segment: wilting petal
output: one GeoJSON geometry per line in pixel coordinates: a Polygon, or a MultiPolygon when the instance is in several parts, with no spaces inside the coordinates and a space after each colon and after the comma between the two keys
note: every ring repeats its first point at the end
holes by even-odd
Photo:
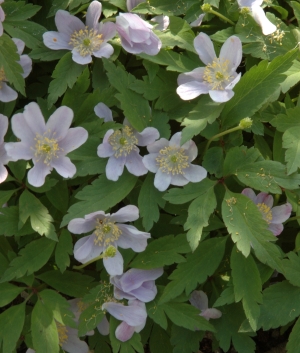
{"type": "Polygon", "coordinates": [[[116,329],[115,334],[117,339],[123,342],[124,342],[130,339],[133,335],[135,331],[135,327],[133,326],[129,326],[124,320],[116,329]]]}
{"type": "Polygon", "coordinates": [[[268,229],[276,236],[277,236],[281,234],[284,228],[282,224],[278,224],[270,223],[268,229]]]}
{"type": "Polygon", "coordinates": [[[111,110],[108,106],[101,102],[94,107],[94,111],[96,115],[100,118],[104,118],[104,122],[113,121],[112,111],[111,110]]]}
{"type": "Polygon", "coordinates": [[[217,309],[213,308],[209,308],[200,313],[200,316],[204,317],[206,320],[213,319],[217,319],[221,317],[222,315],[221,311],[220,311],[217,309]]]}
{"type": "Polygon", "coordinates": [[[208,85],[204,82],[192,81],[190,81],[179,86],[176,91],[180,98],[184,100],[188,100],[193,99],[197,97],[202,94],[206,94],[210,92],[209,89],[208,85]]]}
{"type": "Polygon", "coordinates": [[[100,333],[100,334],[104,335],[108,335],[110,331],[110,326],[108,321],[105,315],[102,320],[97,326],[97,328],[100,333]]]}
{"type": "Polygon", "coordinates": [[[106,310],[107,311],[113,316],[117,319],[120,320],[125,321],[128,325],[132,326],[136,326],[140,325],[144,323],[147,317],[147,313],[145,307],[141,307],[137,305],[135,305],[125,306],[119,303],[109,302],[108,303],[104,303],[102,306],[102,310],[106,310]]]}
{"type": "Polygon", "coordinates": [[[165,31],[168,27],[170,23],[170,21],[169,16],[160,15],[152,18],[151,21],[157,22],[159,24],[155,26],[155,28],[156,30],[165,31]]]}
{"type": "Polygon", "coordinates": [[[190,24],[191,27],[197,27],[201,25],[202,23],[202,21],[205,15],[205,13],[201,14],[200,14],[198,18],[194,21],[191,23],[190,24]]]}
{"type": "Polygon", "coordinates": [[[45,177],[49,174],[50,174],[50,167],[43,162],[38,162],[29,170],[28,175],[28,181],[32,186],[39,187],[43,185],[45,181],[45,177]]]}
{"type": "Polygon", "coordinates": [[[268,194],[264,192],[262,192],[257,195],[255,200],[255,204],[264,204],[269,207],[272,208],[273,204],[273,196],[268,194]]]}
{"type": "Polygon", "coordinates": [[[275,206],[277,207],[272,208],[272,219],[271,223],[274,224],[279,224],[284,222],[290,217],[292,209],[292,207],[290,203],[287,203],[280,206],[275,206]]]}
{"type": "Polygon", "coordinates": [[[128,205],[120,209],[115,213],[111,214],[110,219],[115,222],[119,222],[122,223],[127,222],[131,222],[137,220],[139,217],[139,211],[137,207],[133,205],[128,205]]]}
{"type": "Polygon", "coordinates": [[[201,61],[206,65],[210,63],[216,58],[216,54],[214,49],[213,44],[209,36],[204,33],[200,33],[194,40],[194,46],[199,56],[201,61]]]}
{"type": "Polygon", "coordinates": [[[208,299],[206,293],[202,292],[204,291],[198,290],[200,291],[193,291],[189,300],[192,305],[198,309],[202,311],[206,310],[208,307],[208,299]]]}

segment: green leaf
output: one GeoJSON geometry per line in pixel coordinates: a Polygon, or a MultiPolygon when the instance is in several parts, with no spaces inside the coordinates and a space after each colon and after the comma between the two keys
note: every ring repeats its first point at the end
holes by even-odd
{"type": "Polygon", "coordinates": [[[39,296],[42,300],[44,305],[49,309],[50,309],[52,313],[55,320],[60,323],[68,326],[73,328],[77,328],[77,324],[74,320],[74,313],[70,309],[70,303],[65,298],[55,291],[50,289],[46,289],[39,292],[39,296]]]}
{"type": "Polygon", "coordinates": [[[24,79],[21,75],[23,72],[21,65],[16,62],[20,60],[20,57],[17,52],[17,49],[15,44],[7,34],[3,34],[0,38],[0,64],[4,71],[6,78],[9,83],[13,84],[16,89],[23,95],[25,96],[25,83],[24,79]]]}
{"type": "Polygon", "coordinates": [[[46,195],[48,199],[54,207],[63,213],[66,213],[68,208],[69,200],[69,193],[67,183],[66,181],[61,181],[54,185],[50,190],[46,192],[46,195]]]}
{"type": "Polygon", "coordinates": [[[270,63],[266,60],[260,62],[258,66],[254,66],[245,74],[244,74],[239,82],[235,87],[235,96],[228,102],[227,102],[222,114],[223,121],[225,126],[230,126],[238,124],[240,120],[246,117],[250,117],[261,108],[263,104],[267,102],[284,81],[286,77],[286,71],[291,67],[297,53],[297,51],[293,50],[284,55],[278,56],[270,63]]]}
{"type": "Polygon", "coordinates": [[[113,63],[105,59],[103,61],[105,69],[107,70],[107,75],[110,82],[119,92],[115,97],[120,101],[122,110],[123,110],[125,115],[131,124],[136,130],[141,131],[147,126],[146,121],[150,119],[150,109],[149,102],[140,95],[130,89],[131,84],[135,81],[135,77],[132,75],[127,73],[124,69],[120,67],[116,67],[113,63]]]}
{"type": "Polygon", "coordinates": [[[19,218],[19,208],[15,206],[10,206],[12,207],[8,207],[1,209],[0,220],[1,220],[0,225],[0,234],[4,234],[6,236],[19,236],[26,235],[34,233],[29,221],[26,222],[24,226],[20,229],[18,228],[19,218]]]}
{"type": "Polygon", "coordinates": [[[57,328],[52,312],[42,301],[38,300],[33,309],[31,317],[31,329],[33,346],[36,353],[59,353],[59,339],[58,335],[57,328]]]}
{"type": "Polygon", "coordinates": [[[277,269],[281,272],[283,272],[281,260],[281,252],[272,242],[278,240],[268,228],[268,223],[263,218],[256,205],[247,197],[241,194],[236,194],[227,190],[222,205],[222,214],[223,220],[234,243],[236,243],[238,249],[246,257],[248,257],[252,247],[255,254],[260,261],[274,269],[277,269]]]}
{"type": "Polygon", "coordinates": [[[242,353],[255,353],[255,344],[253,340],[249,337],[247,333],[242,333],[238,332],[245,318],[243,310],[240,304],[233,304],[222,307],[222,317],[214,321],[214,325],[216,329],[215,335],[219,343],[221,348],[226,352],[228,352],[230,348],[232,342],[237,352],[242,353]]]}
{"type": "Polygon", "coordinates": [[[296,106],[295,108],[288,109],[286,110],[286,114],[278,114],[275,119],[272,120],[271,123],[278,131],[283,132],[291,128],[296,128],[300,127],[299,115],[300,113],[300,107],[296,106]]]}
{"type": "Polygon", "coordinates": [[[184,234],[182,234],[175,237],[172,235],[168,235],[153,241],[149,243],[145,251],[140,254],[138,254],[135,258],[130,264],[131,267],[143,269],[151,269],[161,267],[175,263],[185,262],[185,258],[180,254],[189,252],[190,250],[184,234]]]}
{"type": "Polygon", "coordinates": [[[293,64],[287,72],[286,71],[287,77],[283,83],[281,83],[281,89],[283,93],[287,93],[288,90],[292,87],[296,85],[300,80],[300,62],[296,60],[295,60],[293,64]]]}
{"type": "Polygon", "coordinates": [[[1,5],[5,13],[5,21],[11,21],[9,20],[18,21],[22,21],[34,16],[42,7],[40,6],[29,4],[25,4],[25,1],[20,1],[16,2],[12,1],[6,1],[1,5]]]}
{"type": "Polygon", "coordinates": [[[29,54],[30,58],[34,59],[35,60],[48,61],[52,61],[61,59],[68,51],[64,50],[52,50],[45,46],[41,43],[39,47],[35,47],[29,54]]]}
{"type": "Polygon", "coordinates": [[[23,328],[25,317],[25,304],[24,303],[17,305],[15,305],[5,310],[0,316],[0,338],[2,338],[3,344],[2,349],[2,353],[11,353],[15,352],[16,344],[20,337],[23,328]]]}
{"type": "Polygon", "coordinates": [[[138,200],[138,206],[140,213],[140,215],[143,219],[143,225],[146,231],[149,231],[153,227],[153,223],[158,221],[160,216],[159,209],[159,205],[162,209],[165,204],[165,200],[162,199],[163,194],[156,189],[154,185],[154,175],[149,173],[148,174],[142,185],[138,200]]]}
{"type": "Polygon", "coordinates": [[[262,285],[260,275],[256,264],[251,255],[246,258],[234,247],[231,254],[231,258],[230,263],[232,270],[232,276],[234,288],[235,301],[238,302],[242,300],[243,307],[247,318],[253,331],[257,331],[257,323],[260,313],[260,308],[259,306],[262,302],[262,285]]]}
{"type": "Polygon", "coordinates": [[[287,323],[291,322],[300,315],[300,301],[299,303],[300,288],[292,286],[287,280],[282,282],[276,283],[269,287],[263,291],[263,303],[260,308],[261,308],[261,314],[259,319],[259,323],[258,327],[262,327],[264,331],[286,325],[287,323]]]}
{"type": "Polygon", "coordinates": [[[15,190],[1,190],[0,193],[0,204],[3,205],[7,202],[8,202],[12,195],[17,192],[18,189],[13,189],[15,190]]]}
{"type": "Polygon", "coordinates": [[[298,25],[300,25],[300,4],[298,2],[294,1],[290,1],[289,3],[290,5],[293,9],[294,10],[294,14],[298,22],[298,25]]]}
{"type": "Polygon", "coordinates": [[[216,185],[216,181],[211,181],[211,180],[207,178],[200,181],[202,182],[196,183],[190,183],[188,184],[182,188],[173,188],[169,190],[168,191],[164,196],[163,198],[169,202],[173,204],[183,204],[195,199],[199,196],[200,196],[206,193],[216,185]]]}
{"type": "Polygon", "coordinates": [[[58,267],[62,273],[63,273],[70,264],[70,259],[69,255],[73,255],[73,243],[71,234],[65,229],[64,228],[61,232],[58,243],[55,250],[55,260],[58,267]]]}
{"type": "Polygon", "coordinates": [[[197,135],[203,130],[204,130],[208,123],[211,124],[219,117],[224,107],[224,103],[217,103],[212,101],[209,95],[203,95],[199,97],[197,105],[190,111],[188,118],[184,118],[182,125],[186,127],[182,131],[182,135],[181,142],[182,144],[193,138],[193,137],[197,135]]]}
{"type": "MultiPolygon", "coordinates": [[[[287,353],[298,353],[300,350],[300,342],[299,338],[300,332],[300,319],[298,319],[292,330],[292,332],[290,333],[287,345],[286,344],[287,353]]],[[[299,16],[300,14],[300,5],[299,7],[299,16]]],[[[300,16],[299,17],[300,19],[300,16]]]]}
{"type": "Polygon", "coordinates": [[[197,352],[199,348],[199,342],[201,342],[203,337],[203,332],[197,331],[191,331],[179,326],[173,325],[172,328],[171,341],[172,345],[174,345],[173,353],[190,353],[197,352]]]}
{"type": "Polygon", "coordinates": [[[159,303],[164,303],[178,296],[184,291],[188,294],[200,284],[205,282],[208,276],[211,276],[217,269],[224,255],[226,241],[227,237],[221,238],[214,238],[201,242],[195,252],[187,256],[186,262],[179,264],[169,277],[171,281],[165,288],[164,292],[159,303]]]}
{"type": "Polygon", "coordinates": [[[210,174],[214,174],[218,179],[222,176],[223,164],[224,163],[223,150],[221,147],[213,147],[209,149],[208,149],[205,154],[203,158],[203,162],[202,165],[210,174]]]}
{"type": "Polygon", "coordinates": [[[49,213],[46,207],[32,194],[25,189],[20,197],[19,204],[20,208],[19,215],[19,223],[20,229],[24,225],[28,218],[30,217],[31,226],[35,231],[41,235],[45,235],[48,238],[57,241],[57,236],[55,232],[55,229],[52,223],[53,219],[49,213]]]}
{"type": "Polygon", "coordinates": [[[170,338],[167,332],[160,327],[159,325],[153,324],[153,329],[152,327],[151,335],[149,341],[150,351],[153,352],[158,352],[160,351],[166,353],[173,353],[173,348],[170,342],[170,338]]]}
{"type": "Polygon", "coordinates": [[[0,298],[0,307],[2,307],[8,304],[18,296],[25,288],[26,287],[18,287],[9,283],[1,283],[0,286],[1,297],[0,298]]]}
{"type": "Polygon", "coordinates": [[[289,252],[287,255],[288,259],[281,260],[284,268],[284,274],[286,278],[292,285],[300,287],[300,259],[298,255],[293,252],[289,252]]]}
{"type": "Polygon", "coordinates": [[[72,88],[75,83],[85,67],[85,65],[81,65],[76,63],[72,60],[72,53],[68,52],[61,58],[56,66],[54,72],[53,70],[52,78],[55,78],[51,82],[48,89],[49,96],[48,97],[48,108],[57,101],[59,97],[64,94],[68,87],[72,88]]]}
{"type": "Polygon", "coordinates": [[[90,282],[93,282],[94,278],[77,272],[65,271],[62,275],[59,271],[53,270],[54,271],[49,271],[42,274],[36,277],[47,283],[50,286],[63,293],[70,296],[80,298],[84,296],[89,290],[94,285],[90,282]]]}
{"type": "Polygon", "coordinates": [[[62,227],[69,223],[69,221],[75,218],[82,217],[92,212],[101,210],[105,211],[109,208],[112,207],[121,201],[126,197],[136,184],[137,178],[128,172],[124,171],[123,175],[116,182],[108,180],[105,175],[102,175],[91,184],[87,186],[81,191],[76,194],[76,198],[82,201],[71,206],[68,211],[68,214],[64,216],[61,226],[62,227]]]}
{"type": "Polygon", "coordinates": [[[299,142],[300,127],[294,127],[285,131],[283,135],[283,148],[287,149],[285,153],[285,160],[287,163],[287,174],[289,175],[297,171],[300,166],[300,140],[299,142]]]}
{"type": "Polygon", "coordinates": [[[55,242],[46,238],[41,238],[31,242],[24,248],[20,250],[19,256],[12,260],[9,268],[5,272],[0,281],[2,283],[13,279],[22,277],[26,275],[29,275],[35,272],[44,266],[48,261],[53,251],[55,246],[55,242]]]}
{"type": "Polygon", "coordinates": [[[186,222],[184,225],[184,230],[188,230],[187,235],[187,239],[193,252],[196,249],[201,239],[203,228],[209,225],[208,221],[210,216],[214,211],[217,205],[217,202],[213,186],[203,192],[197,197],[190,205],[188,209],[188,217],[186,222]]]}

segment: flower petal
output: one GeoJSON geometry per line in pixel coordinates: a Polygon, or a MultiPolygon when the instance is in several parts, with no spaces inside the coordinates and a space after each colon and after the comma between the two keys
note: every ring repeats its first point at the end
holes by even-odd
{"type": "Polygon", "coordinates": [[[108,335],[110,331],[110,326],[108,321],[106,317],[107,316],[104,316],[100,323],[97,326],[97,328],[100,333],[100,334],[104,335],[108,335]]]}
{"type": "Polygon", "coordinates": [[[271,208],[272,208],[273,204],[273,196],[268,194],[264,192],[260,192],[256,197],[255,204],[264,204],[271,208]]]}
{"type": "Polygon", "coordinates": [[[23,72],[22,77],[24,78],[28,77],[30,73],[32,70],[32,62],[31,58],[27,55],[21,55],[20,57],[20,61],[18,63],[22,66],[23,72]]]}
{"type": "Polygon", "coordinates": [[[213,44],[209,36],[204,33],[200,33],[194,40],[194,46],[199,56],[201,61],[206,65],[207,65],[213,61],[216,57],[216,55],[213,44]]]}
{"type": "Polygon", "coordinates": [[[117,241],[118,246],[124,249],[132,248],[135,252],[140,252],[144,251],[147,245],[147,239],[150,238],[150,233],[140,231],[136,228],[134,226],[122,224],[118,224],[119,229],[123,232],[122,233],[120,237],[117,241]]]}
{"type": "Polygon", "coordinates": [[[95,245],[94,240],[95,239],[94,235],[89,235],[91,236],[86,236],[80,239],[75,243],[74,250],[74,258],[78,261],[82,263],[85,263],[94,258],[99,256],[102,252],[103,251],[103,247],[98,245],[95,245]]]}
{"type": "Polygon", "coordinates": [[[76,127],[74,128],[70,128],[67,133],[65,137],[60,141],[59,142],[59,147],[63,150],[64,154],[66,154],[76,149],[86,142],[86,141],[88,137],[88,131],[81,127],[76,127]]]}
{"type": "Polygon", "coordinates": [[[116,158],[113,156],[111,156],[108,161],[107,165],[106,166],[106,175],[107,179],[114,181],[117,181],[122,174],[124,169],[124,166],[126,161],[126,157],[120,156],[122,157],[116,158]]]}
{"type": "Polygon", "coordinates": [[[115,153],[115,152],[112,147],[109,143],[104,142],[98,146],[97,150],[97,154],[100,158],[104,158],[113,156],[115,153]]]}
{"type": "Polygon", "coordinates": [[[99,29],[98,34],[99,32],[102,36],[102,40],[105,42],[113,38],[116,34],[116,27],[115,23],[109,22],[105,22],[107,23],[100,23],[99,25],[99,29]]]}
{"type": "Polygon", "coordinates": [[[2,114],[0,114],[0,143],[3,142],[5,134],[6,134],[8,127],[8,120],[7,116],[6,116],[2,114]]]}
{"type": "Polygon", "coordinates": [[[25,120],[27,124],[31,130],[34,134],[35,136],[38,132],[38,134],[43,135],[46,130],[46,127],[44,118],[40,109],[40,108],[37,103],[33,102],[32,102],[25,106],[23,114],[25,120]]]}
{"type": "Polygon", "coordinates": [[[225,42],[222,47],[220,53],[219,57],[221,62],[229,62],[228,70],[229,69],[230,70],[231,69],[235,71],[240,64],[242,59],[242,45],[241,41],[238,37],[234,36],[230,36],[225,42]]]}
{"type": "Polygon", "coordinates": [[[249,198],[255,203],[257,202],[255,202],[256,200],[256,195],[254,191],[250,188],[245,188],[241,193],[249,198]]]}
{"type": "Polygon", "coordinates": [[[281,234],[284,228],[282,224],[276,224],[270,223],[268,229],[276,236],[277,236],[281,234]]]}
{"type": "Polygon", "coordinates": [[[292,211],[292,207],[290,203],[287,203],[280,206],[276,206],[272,208],[272,219],[271,223],[274,224],[279,224],[285,222],[290,216],[292,211]]]}
{"type": "Polygon", "coordinates": [[[41,161],[42,162],[36,162],[33,167],[29,170],[28,175],[28,181],[32,186],[39,187],[43,185],[45,181],[45,178],[51,171],[49,166],[41,161]]]}
{"type": "MultiPolygon", "coordinates": [[[[87,353],[89,352],[89,348],[86,342],[80,340],[78,336],[74,334],[69,334],[68,337],[67,341],[65,341],[62,345],[62,349],[68,352],[77,353],[87,353]]],[[[69,327],[68,330],[69,331],[70,331],[69,327]]]]}
{"type": "Polygon", "coordinates": [[[163,138],[162,138],[147,146],[147,150],[151,153],[156,153],[158,152],[165,147],[168,147],[169,145],[169,141],[167,139],[163,138]]]}
{"type": "Polygon", "coordinates": [[[108,106],[101,102],[94,107],[94,111],[96,115],[100,118],[104,118],[104,122],[113,121],[112,111],[111,110],[108,106]]]}
{"type": "Polygon", "coordinates": [[[190,81],[179,86],[176,91],[180,98],[184,100],[190,100],[195,98],[202,94],[206,94],[210,92],[209,89],[208,85],[204,82],[192,81],[190,81]]]}
{"type": "Polygon", "coordinates": [[[13,101],[17,99],[18,95],[18,93],[10,87],[4,82],[1,83],[0,96],[0,101],[5,103],[13,101]]]}
{"type": "Polygon", "coordinates": [[[128,171],[132,174],[136,176],[139,176],[147,174],[148,170],[143,163],[143,159],[139,154],[139,153],[133,150],[126,158],[126,162],[125,165],[128,171]]]}
{"type": "Polygon", "coordinates": [[[217,319],[221,317],[222,316],[222,312],[217,309],[213,308],[209,308],[207,309],[201,313],[200,312],[200,316],[201,316],[208,320],[211,319],[217,319]]]}
{"type": "Polygon", "coordinates": [[[76,169],[75,165],[71,162],[70,158],[63,156],[58,157],[60,158],[53,158],[51,162],[51,166],[56,169],[57,173],[64,177],[65,178],[71,178],[75,175],[76,171],[76,169]]]}
{"type": "Polygon", "coordinates": [[[141,132],[140,133],[136,132],[135,135],[137,137],[138,141],[137,145],[140,146],[146,146],[153,143],[153,142],[159,138],[159,131],[155,128],[151,127],[147,127],[141,132]]]}
{"type": "Polygon", "coordinates": [[[200,290],[198,291],[194,290],[196,291],[193,291],[189,300],[192,305],[198,309],[202,311],[206,310],[208,307],[208,299],[207,294],[200,290]]]}
{"type": "Polygon", "coordinates": [[[194,165],[191,164],[189,167],[184,170],[184,176],[188,181],[193,182],[199,182],[204,179],[205,179],[207,175],[207,171],[202,166],[194,165]]]}
{"type": "Polygon", "coordinates": [[[74,49],[76,48],[72,49],[72,60],[77,63],[81,65],[85,65],[91,63],[92,61],[92,56],[89,54],[85,55],[87,56],[83,56],[76,50],[78,49],[74,49]]]}
{"type": "Polygon", "coordinates": [[[215,90],[211,90],[210,89],[209,94],[212,100],[218,103],[221,103],[229,101],[234,95],[234,92],[231,90],[219,90],[221,91],[215,90]]]}
{"type": "Polygon", "coordinates": [[[150,171],[154,173],[156,173],[159,167],[156,161],[156,160],[158,153],[151,153],[151,154],[144,156],[142,161],[145,167],[150,171]]]}
{"type": "Polygon", "coordinates": [[[32,150],[25,144],[21,142],[18,142],[14,143],[6,143],[5,145],[5,149],[9,157],[14,161],[21,160],[19,159],[29,160],[33,158],[34,154],[32,150]]]}
{"type": "Polygon", "coordinates": [[[189,180],[186,179],[184,175],[180,174],[174,174],[176,175],[171,175],[171,183],[169,184],[173,185],[178,186],[183,186],[189,183],[189,180]]]}
{"type": "Polygon", "coordinates": [[[109,275],[113,276],[117,275],[121,275],[123,272],[123,267],[124,261],[122,256],[118,249],[114,257],[108,257],[103,259],[103,264],[105,268],[109,275]]]}
{"type": "Polygon", "coordinates": [[[277,27],[272,23],[269,20],[266,16],[264,10],[258,5],[252,5],[251,9],[254,20],[261,26],[263,34],[265,35],[269,35],[274,32],[276,31],[277,27]]]}
{"type": "Polygon", "coordinates": [[[136,326],[140,325],[144,323],[147,317],[147,313],[145,309],[145,308],[135,305],[125,306],[119,303],[109,302],[108,303],[104,303],[102,306],[102,310],[106,310],[107,311],[113,316],[117,319],[120,320],[125,321],[128,325],[132,326],[136,326]]]}
{"type": "Polygon", "coordinates": [[[53,50],[62,50],[60,49],[72,50],[72,46],[70,44],[69,46],[69,41],[70,37],[68,36],[55,31],[48,31],[43,34],[43,41],[45,46],[53,50]]]}
{"type": "Polygon", "coordinates": [[[102,10],[102,4],[98,1],[92,1],[89,6],[87,10],[86,17],[86,26],[90,29],[98,30],[99,20],[102,10]]]}
{"type": "Polygon", "coordinates": [[[129,292],[140,287],[144,282],[149,281],[155,280],[163,274],[163,269],[161,268],[154,269],[150,270],[148,270],[136,269],[134,268],[129,270],[121,276],[120,281],[121,287],[125,292],[129,292]]]}
{"type": "Polygon", "coordinates": [[[115,332],[116,338],[122,342],[124,342],[130,339],[133,335],[135,331],[135,330],[134,326],[132,326],[128,325],[124,320],[122,323],[118,325],[115,332]]]}
{"type": "Polygon", "coordinates": [[[8,171],[7,170],[2,163],[1,165],[0,163],[0,183],[4,182],[6,179],[8,175],[8,171]]]}
{"type": "Polygon", "coordinates": [[[172,178],[170,174],[164,173],[159,168],[155,176],[154,182],[154,186],[160,191],[166,191],[169,186],[171,182],[172,178]]]}
{"type": "Polygon", "coordinates": [[[200,14],[198,18],[194,21],[190,23],[190,26],[193,27],[197,27],[201,25],[202,23],[202,21],[205,15],[205,13],[201,14],[200,14]]]}
{"type": "Polygon", "coordinates": [[[54,135],[55,139],[60,140],[66,137],[67,133],[68,132],[72,122],[74,114],[73,115],[73,110],[66,106],[61,106],[51,115],[46,124],[46,130],[49,130],[54,133],[54,135]]]}
{"type": "Polygon", "coordinates": [[[203,77],[205,69],[204,67],[199,67],[190,72],[180,74],[178,77],[177,81],[178,85],[181,85],[188,82],[196,81],[203,82],[203,77]]]}
{"type": "Polygon", "coordinates": [[[113,53],[114,52],[114,48],[108,43],[103,43],[98,51],[94,51],[93,54],[95,57],[102,58],[102,57],[106,58],[110,58],[110,57],[113,53]]]}
{"type": "Polygon", "coordinates": [[[128,205],[120,209],[115,213],[111,214],[110,219],[115,222],[123,223],[126,222],[131,222],[137,220],[139,217],[139,211],[137,207],[133,205],[128,205]]]}
{"type": "Polygon", "coordinates": [[[20,56],[24,50],[25,46],[25,42],[20,39],[16,38],[12,38],[12,39],[15,44],[17,48],[17,52],[20,56]]]}
{"type": "Polygon", "coordinates": [[[72,34],[76,31],[83,30],[85,29],[85,26],[80,19],[75,16],[69,14],[71,13],[68,12],[63,10],[59,10],[56,12],[55,19],[55,23],[59,32],[65,34],[70,38],[72,34]]]}

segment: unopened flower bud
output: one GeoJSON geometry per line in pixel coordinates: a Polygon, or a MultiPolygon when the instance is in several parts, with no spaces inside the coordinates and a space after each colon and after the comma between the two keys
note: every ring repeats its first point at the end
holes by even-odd
{"type": "Polygon", "coordinates": [[[207,3],[206,3],[202,5],[201,8],[203,12],[210,12],[212,9],[211,5],[207,3]]]}
{"type": "Polygon", "coordinates": [[[249,7],[243,7],[240,9],[240,13],[243,15],[247,15],[250,14],[251,11],[249,7]]]}
{"type": "Polygon", "coordinates": [[[242,119],[239,124],[239,127],[243,128],[241,129],[246,129],[251,127],[253,123],[252,119],[251,119],[247,117],[247,118],[242,119]]]}
{"type": "Polygon", "coordinates": [[[116,255],[117,249],[113,246],[111,245],[105,250],[104,255],[103,253],[104,258],[110,257],[114,257],[116,255]]]}

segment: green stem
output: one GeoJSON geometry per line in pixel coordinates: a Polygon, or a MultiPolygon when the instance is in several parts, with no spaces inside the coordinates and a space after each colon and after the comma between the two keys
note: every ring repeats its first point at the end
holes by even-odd
{"type": "Polygon", "coordinates": [[[102,23],[109,22],[116,22],[116,18],[106,18],[101,21],[102,23]]]}
{"type": "Polygon", "coordinates": [[[85,267],[94,262],[104,258],[104,257],[103,253],[102,255],[100,255],[97,257],[89,261],[82,265],[78,266],[73,266],[73,269],[79,270],[85,267]]]}
{"type": "Polygon", "coordinates": [[[235,26],[235,23],[223,15],[212,9],[211,9],[207,12],[213,14],[217,16],[227,22],[230,23],[230,24],[235,26]]]}
{"type": "Polygon", "coordinates": [[[296,217],[292,217],[288,219],[288,220],[283,223],[284,224],[289,223],[287,222],[293,221],[299,219],[300,219],[300,216],[294,216],[296,217]]]}
{"type": "Polygon", "coordinates": [[[216,139],[232,132],[238,131],[239,130],[243,130],[243,127],[239,126],[236,126],[236,127],[229,129],[221,133],[215,135],[211,138],[209,139],[205,148],[204,153],[205,154],[209,147],[212,141],[216,139]]]}
{"type": "Polygon", "coordinates": [[[277,194],[275,194],[274,198],[274,202],[273,207],[277,205],[279,201],[281,195],[277,194]]]}

